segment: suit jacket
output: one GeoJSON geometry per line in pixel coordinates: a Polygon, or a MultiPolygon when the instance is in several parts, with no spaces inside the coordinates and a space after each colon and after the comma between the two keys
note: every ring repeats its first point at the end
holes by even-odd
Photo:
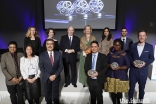
{"type": "MultiPolygon", "coordinates": [[[[21,73],[23,77],[23,79],[27,79],[29,76],[29,71],[28,69],[29,65],[28,67],[29,63],[29,62],[27,58],[23,57],[21,57],[20,60],[20,67],[21,73]]],[[[34,58],[33,56],[31,60],[33,65],[36,70],[35,78],[38,79],[36,78],[40,77],[40,72],[41,74],[39,67],[39,57],[38,56],[34,56],[34,58]]]]}
{"type": "Polygon", "coordinates": [[[24,39],[24,49],[25,47],[30,44],[33,46],[33,51],[34,51],[35,55],[39,55],[41,49],[41,41],[39,37],[35,37],[35,44],[33,45],[32,41],[31,40],[30,37],[25,37],[25,39],[24,39]],[[34,46],[35,45],[35,46],[34,46]]]}
{"type": "MultiPolygon", "coordinates": [[[[54,39],[54,49],[55,51],[59,51],[59,45],[57,40],[55,41],[54,39]]],[[[46,39],[43,44],[42,51],[46,51],[47,50],[46,45],[46,40],[48,39],[46,39]]]]}
{"type": "MultiPolygon", "coordinates": [[[[125,52],[129,52],[131,45],[132,43],[133,45],[133,40],[129,38],[126,37],[126,44],[124,46],[124,50],[125,52]]],[[[122,40],[121,37],[120,39],[122,40]]]]}
{"type": "Polygon", "coordinates": [[[57,51],[54,51],[54,57],[53,55],[54,59],[54,65],[52,66],[49,56],[47,51],[44,51],[44,52],[40,54],[39,59],[39,65],[42,75],[42,79],[44,84],[46,84],[46,83],[50,76],[55,74],[56,75],[56,79],[55,79],[56,81],[60,81],[60,74],[63,68],[63,64],[62,60],[61,53],[57,51]]]}
{"type": "Polygon", "coordinates": [[[154,60],[154,53],[153,46],[147,43],[146,42],[144,48],[140,57],[139,57],[137,48],[138,42],[137,42],[131,45],[131,47],[130,54],[129,52],[131,63],[133,63],[135,60],[141,60],[145,62],[147,64],[143,67],[138,69],[139,68],[137,68],[132,64],[130,69],[130,74],[137,73],[139,70],[140,75],[147,76],[148,74],[148,67],[154,60]]]}
{"type": "Polygon", "coordinates": [[[73,36],[72,43],[71,47],[70,44],[68,35],[65,35],[61,37],[60,45],[60,49],[62,52],[62,58],[65,58],[68,63],[68,61],[72,62],[76,62],[77,60],[77,52],[80,51],[80,40],[77,36],[73,36]],[[67,49],[74,49],[75,52],[74,53],[70,53],[70,54],[64,51],[67,49]]]}
{"type": "MultiPolygon", "coordinates": [[[[97,80],[100,85],[103,85],[106,80],[106,72],[108,68],[108,65],[106,55],[99,53],[98,54],[96,65],[96,70],[98,73],[97,80]]],[[[88,74],[88,72],[92,67],[92,53],[88,54],[86,58],[84,67],[85,71],[86,75],[87,73],[87,83],[91,83],[91,79],[88,75],[87,72],[88,74]]]]}
{"type": "MultiPolygon", "coordinates": [[[[10,80],[13,78],[17,78],[15,64],[10,52],[5,52],[7,53],[2,54],[1,59],[1,68],[3,73],[5,77],[6,84],[9,85],[16,85],[10,80]]],[[[17,56],[18,66],[20,66],[20,58],[24,55],[21,53],[17,53],[17,56]]],[[[19,69],[18,73],[18,77],[21,77],[21,73],[19,68],[18,71],[19,69]]],[[[19,83],[22,84],[22,83],[23,82],[19,83]]]]}

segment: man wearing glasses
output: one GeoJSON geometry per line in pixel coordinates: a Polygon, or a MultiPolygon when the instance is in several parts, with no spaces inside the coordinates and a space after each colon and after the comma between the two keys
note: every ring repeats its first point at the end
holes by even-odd
{"type": "Polygon", "coordinates": [[[24,103],[23,94],[23,84],[22,82],[23,78],[22,78],[19,65],[20,59],[23,55],[22,53],[16,52],[17,47],[17,43],[15,41],[11,41],[8,45],[9,52],[7,52],[3,54],[2,53],[1,60],[1,67],[3,74],[4,74],[6,83],[7,89],[10,95],[11,103],[14,104],[26,104],[24,103]]]}

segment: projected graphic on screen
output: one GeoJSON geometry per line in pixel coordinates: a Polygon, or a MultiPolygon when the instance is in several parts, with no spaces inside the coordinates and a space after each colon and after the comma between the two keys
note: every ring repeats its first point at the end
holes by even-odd
{"type": "Polygon", "coordinates": [[[65,29],[69,26],[71,25],[78,29],[82,29],[85,25],[90,25],[94,28],[92,29],[102,29],[107,26],[108,27],[112,29],[115,29],[116,7],[116,0],[44,0],[44,5],[45,23],[45,28],[54,27],[52,28],[59,29],[65,29]]]}

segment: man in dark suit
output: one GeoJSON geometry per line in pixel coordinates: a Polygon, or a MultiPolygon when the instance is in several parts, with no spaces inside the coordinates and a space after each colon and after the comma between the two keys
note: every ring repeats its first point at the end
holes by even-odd
{"type": "Polygon", "coordinates": [[[14,104],[26,104],[24,103],[23,94],[23,78],[20,71],[20,58],[24,55],[21,53],[16,51],[17,47],[17,43],[15,41],[11,41],[8,46],[9,52],[7,52],[3,54],[2,53],[1,60],[1,67],[3,74],[4,74],[6,83],[7,89],[10,95],[11,103],[14,104]]]}
{"type": "Polygon", "coordinates": [[[76,82],[77,84],[77,72],[76,68],[77,58],[77,52],[80,51],[80,39],[76,36],[73,35],[74,31],[74,28],[72,26],[68,27],[68,31],[67,29],[68,34],[61,37],[60,46],[60,50],[62,51],[62,55],[64,68],[65,79],[65,83],[64,87],[67,87],[71,82],[73,86],[76,87],[77,87],[76,82]],[[69,66],[70,64],[71,74],[71,80],[70,77],[69,70],[69,66]]]}
{"type": "Polygon", "coordinates": [[[96,104],[96,100],[97,98],[97,103],[99,104],[103,104],[103,97],[102,95],[103,91],[104,83],[106,80],[106,73],[108,66],[107,60],[105,55],[98,52],[99,46],[98,42],[97,41],[93,41],[92,43],[91,41],[91,49],[92,53],[88,54],[85,61],[85,66],[84,66],[86,74],[87,74],[87,82],[88,84],[91,97],[91,104],[96,104]],[[91,69],[94,73],[92,74],[90,73],[91,69]]]}
{"type": "Polygon", "coordinates": [[[124,49],[123,50],[128,53],[130,49],[131,44],[133,44],[133,40],[129,38],[126,37],[126,36],[128,32],[126,28],[124,28],[126,27],[122,28],[121,33],[121,38],[119,38],[123,41],[124,45],[124,49]]]}
{"type": "Polygon", "coordinates": [[[47,103],[48,104],[52,104],[52,102],[54,102],[53,104],[59,104],[59,86],[60,78],[60,74],[63,68],[62,57],[61,58],[61,53],[57,51],[53,51],[54,47],[54,41],[51,39],[47,39],[46,42],[47,51],[44,51],[44,52],[40,54],[39,59],[39,65],[42,75],[42,80],[44,85],[45,99],[47,103]]]}
{"type": "Polygon", "coordinates": [[[138,81],[139,87],[139,100],[142,101],[144,97],[144,91],[145,87],[148,74],[148,67],[154,60],[154,53],[153,46],[150,44],[145,42],[147,37],[146,32],[143,30],[142,30],[138,32],[138,37],[139,41],[131,45],[131,48],[130,53],[129,53],[132,65],[130,69],[129,76],[129,83],[130,87],[129,92],[129,101],[132,101],[133,99],[133,95],[135,87],[135,85],[138,81]],[[138,64],[136,60],[140,60],[142,61],[142,65],[138,64]]]}

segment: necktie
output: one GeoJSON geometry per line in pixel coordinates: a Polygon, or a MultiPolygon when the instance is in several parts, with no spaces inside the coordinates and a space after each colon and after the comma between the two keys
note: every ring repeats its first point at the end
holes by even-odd
{"type": "Polygon", "coordinates": [[[16,55],[14,53],[13,55],[13,59],[15,66],[16,74],[18,78],[18,64],[16,58],[15,59],[16,55]]]}
{"type": "Polygon", "coordinates": [[[50,58],[52,66],[54,65],[54,62],[53,57],[51,52],[50,54],[50,58]]]}
{"type": "Polygon", "coordinates": [[[69,40],[70,42],[70,47],[72,43],[71,35],[69,40]]]}
{"type": "Polygon", "coordinates": [[[92,69],[95,70],[94,66],[95,68],[95,56],[97,55],[93,54],[92,63],[92,69]]]}
{"type": "Polygon", "coordinates": [[[125,46],[125,39],[123,39],[123,42],[125,46]]]}

